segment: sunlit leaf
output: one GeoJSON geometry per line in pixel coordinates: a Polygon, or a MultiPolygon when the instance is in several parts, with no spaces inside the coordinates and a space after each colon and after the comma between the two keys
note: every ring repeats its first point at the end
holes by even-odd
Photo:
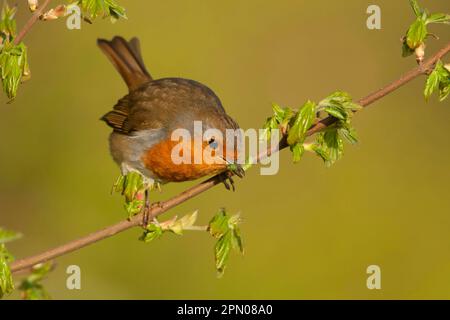
{"type": "Polygon", "coordinates": [[[215,256],[216,268],[218,276],[221,277],[225,270],[229,257],[231,249],[237,250],[243,253],[244,251],[242,240],[238,226],[240,222],[240,215],[229,216],[224,209],[221,209],[213,218],[210,222],[208,230],[212,236],[218,239],[214,248],[215,256]]]}

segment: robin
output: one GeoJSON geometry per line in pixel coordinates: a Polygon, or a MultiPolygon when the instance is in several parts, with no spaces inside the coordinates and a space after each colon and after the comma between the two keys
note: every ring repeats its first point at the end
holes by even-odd
{"type": "MultiPolygon", "coordinates": [[[[158,183],[179,182],[193,180],[206,176],[222,173],[222,181],[227,189],[230,189],[229,180],[234,191],[234,182],[225,174],[230,164],[234,164],[234,173],[241,177],[245,174],[241,166],[233,163],[237,160],[237,142],[227,147],[225,140],[227,129],[237,130],[239,126],[225,111],[219,98],[210,88],[196,81],[182,78],[171,78],[153,79],[147,70],[142,59],[139,40],[135,37],[129,41],[117,36],[110,41],[98,38],[98,45],[120,74],[128,87],[129,93],[119,100],[110,112],[106,113],[102,118],[113,130],[109,138],[110,151],[114,160],[121,168],[123,175],[132,170],[140,172],[145,178],[158,183]],[[172,133],[178,129],[184,129],[191,133],[191,145],[194,145],[194,124],[200,121],[204,129],[216,129],[223,135],[205,137],[200,146],[200,153],[209,148],[210,157],[221,157],[215,161],[180,163],[173,162],[173,148],[178,142],[172,139],[172,133]]],[[[190,147],[191,157],[194,158],[195,147],[190,147]]],[[[148,193],[146,192],[146,208],[149,209],[148,193]]]]}

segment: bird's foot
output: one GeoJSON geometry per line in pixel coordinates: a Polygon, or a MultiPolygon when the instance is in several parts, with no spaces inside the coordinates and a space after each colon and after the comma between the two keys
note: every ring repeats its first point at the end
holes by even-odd
{"type": "MultiPolygon", "coordinates": [[[[144,228],[147,227],[150,221],[151,214],[150,214],[153,210],[157,208],[161,208],[162,210],[163,206],[162,203],[158,201],[150,204],[151,203],[146,203],[144,207],[143,208],[143,212],[142,225],[144,228]]],[[[151,219],[154,220],[155,220],[155,218],[151,219]]]]}
{"type": "Polygon", "coordinates": [[[235,189],[235,186],[233,178],[229,175],[229,172],[225,172],[219,175],[220,182],[224,184],[225,188],[230,191],[231,189],[234,193],[235,189]]]}

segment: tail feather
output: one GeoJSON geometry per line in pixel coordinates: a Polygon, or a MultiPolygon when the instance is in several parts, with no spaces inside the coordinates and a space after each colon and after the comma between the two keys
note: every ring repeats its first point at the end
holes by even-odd
{"type": "Polygon", "coordinates": [[[103,39],[98,39],[97,43],[100,48],[113,64],[126,83],[130,91],[136,89],[143,84],[152,80],[152,78],[148,71],[147,71],[142,58],[140,50],[140,44],[138,38],[132,38],[128,43],[124,38],[116,36],[110,41],[103,39]]]}

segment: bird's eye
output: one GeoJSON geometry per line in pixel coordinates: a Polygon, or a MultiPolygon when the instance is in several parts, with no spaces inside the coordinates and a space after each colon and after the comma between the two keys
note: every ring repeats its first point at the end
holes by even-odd
{"type": "Polygon", "coordinates": [[[214,137],[212,137],[208,142],[209,145],[212,149],[216,149],[218,147],[218,143],[216,142],[214,137]]]}

